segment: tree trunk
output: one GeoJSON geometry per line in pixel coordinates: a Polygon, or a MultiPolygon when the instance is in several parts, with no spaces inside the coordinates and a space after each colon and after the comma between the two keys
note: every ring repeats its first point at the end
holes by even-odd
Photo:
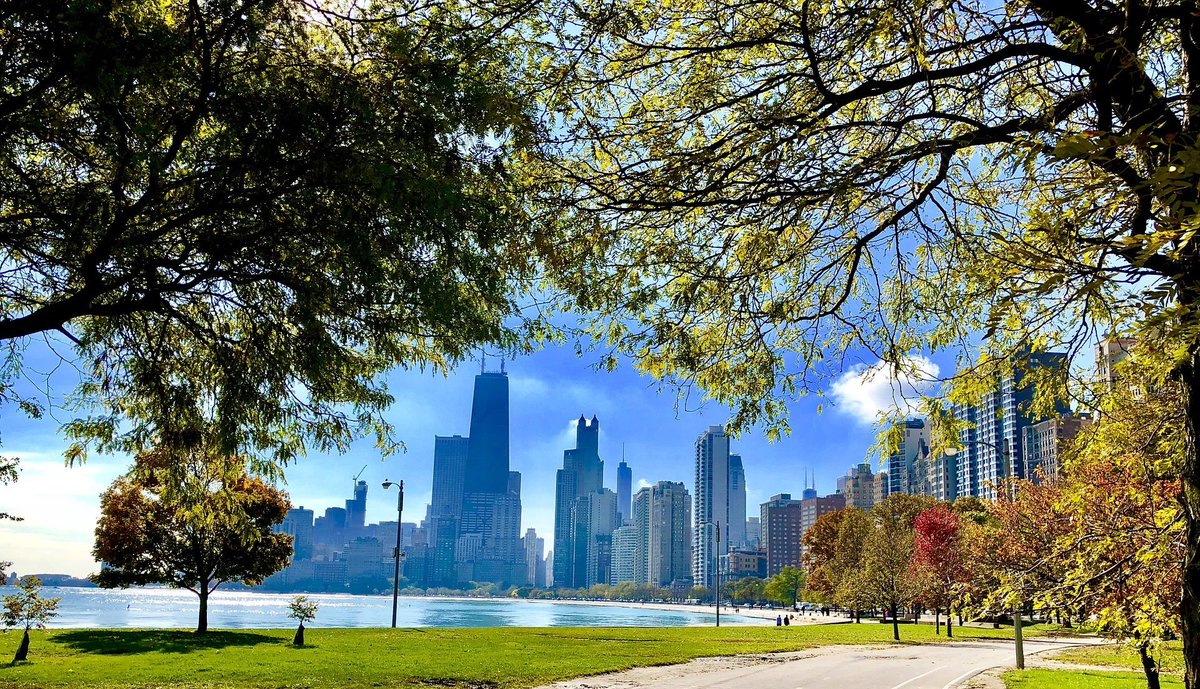
{"type": "Polygon", "coordinates": [[[209,590],[207,584],[202,582],[199,590],[199,603],[198,624],[196,629],[196,633],[203,633],[207,632],[208,626],[208,602],[209,590]]]}
{"type": "Polygon", "coordinates": [[[940,614],[940,608],[936,607],[934,608],[935,614],[935,635],[940,635],[941,631],[940,614]]]}
{"type": "Polygon", "coordinates": [[[952,616],[948,611],[946,623],[946,634],[947,638],[953,638],[952,627],[952,616]]]}
{"type": "Polygon", "coordinates": [[[1187,528],[1186,548],[1184,557],[1183,588],[1181,607],[1181,625],[1185,671],[1184,686],[1188,689],[1200,689],[1200,445],[1197,441],[1200,433],[1200,349],[1193,348],[1189,365],[1181,366],[1177,372],[1185,388],[1187,416],[1186,439],[1187,443],[1182,476],[1181,501],[1187,528]]]}
{"type": "Polygon", "coordinates": [[[897,605],[893,603],[890,607],[890,612],[892,620],[893,631],[893,635],[895,642],[900,640],[898,628],[897,605]]]}
{"type": "Polygon", "coordinates": [[[30,642],[29,631],[27,627],[24,631],[23,637],[12,662],[14,663],[27,660],[28,653],[30,642]]]}
{"type": "Polygon", "coordinates": [[[1145,644],[1138,644],[1138,651],[1146,678],[1148,689],[1160,689],[1160,683],[1158,666],[1155,660],[1148,652],[1145,644]]]}
{"type": "Polygon", "coordinates": [[[293,645],[298,646],[304,646],[304,632],[305,628],[302,621],[298,627],[293,639],[293,645]]]}

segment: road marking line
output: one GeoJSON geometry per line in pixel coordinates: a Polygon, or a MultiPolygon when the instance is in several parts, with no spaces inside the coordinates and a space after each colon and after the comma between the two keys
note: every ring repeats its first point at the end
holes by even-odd
{"type": "Polygon", "coordinates": [[[911,678],[892,687],[892,689],[900,689],[905,686],[915,681],[942,669],[941,667],[936,667],[931,670],[911,678]]]}
{"type": "Polygon", "coordinates": [[[989,668],[977,668],[969,671],[952,680],[943,687],[943,689],[950,689],[965,680],[988,669],[989,668]]]}

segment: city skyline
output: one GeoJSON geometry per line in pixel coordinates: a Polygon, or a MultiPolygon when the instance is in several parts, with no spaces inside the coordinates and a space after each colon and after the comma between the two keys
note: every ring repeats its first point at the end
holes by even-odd
{"type": "MultiPolygon", "coordinates": [[[[623,365],[615,373],[598,373],[565,346],[542,351],[507,363],[511,387],[512,469],[523,473],[525,501],[521,531],[533,526],[549,545],[553,536],[554,471],[561,466],[563,450],[574,446],[574,426],[580,414],[605,420],[598,438],[600,458],[606,462],[603,485],[617,488],[617,467],[622,454],[633,471],[633,491],[661,480],[683,482],[691,491],[695,435],[727,418],[728,411],[715,403],[699,408],[685,400],[677,414],[674,394],[623,365]]],[[[27,518],[23,523],[0,523],[0,538],[19,545],[14,569],[84,575],[97,569],[90,556],[92,530],[101,491],[126,468],[129,458],[93,456],[83,467],[64,469],[60,453],[67,443],[56,433],[65,413],[38,421],[14,417],[3,437],[5,454],[24,456],[22,480],[0,493],[4,508],[27,518]]],[[[464,362],[446,378],[412,371],[395,371],[388,379],[397,400],[387,415],[409,451],[381,461],[369,442],[358,442],[345,457],[310,455],[287,468],[287,489],[294,505],[315,509],[342,505],[353,489],[352,477],[366,465],[362,478],[373,488],[386,479],[407,481],[405,520],[419,522],[431,497],[434,436],[468,435],[472,388],[479,363],[464,362]]],[[[891,379],[862,362],[833,381],[827,399],[804,398],[791,405],[793,436],[772,444],[755,428],[734,440],[734,447],[748,466],[747,505],[753,509],[781,487],[799,493],[802,471],[813,470],[822,493],[833,492],[836,477],[866,458],[875,433],[869,421],[894,398],[891,379]],[[819,403],[826,404],[824,414],[815,412],[819,403]]],[[[366,522],[395,521],[394,502],[383,498],[367,502],[366,522]]]]}

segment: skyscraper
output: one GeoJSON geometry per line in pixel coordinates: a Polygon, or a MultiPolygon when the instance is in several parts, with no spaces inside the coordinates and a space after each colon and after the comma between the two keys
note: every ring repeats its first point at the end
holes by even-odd
{"type": "Polygon", "coordinates": [[[542,587],[546,585],[545,568],[545,562],[543,556],[545,539],[537,536],[536,529],[528,528],[523,539],[528,582],[531,586],[542,587]]]}
{"type": "Polygon", "coordinates": [[[648,520],[646,565],[648,569],[647,579],[651,584],[683,589],[691,586],[691,563],[692,553],[691,530],[691,498],[683,483],[666,481],[660,481],[650,488],[639,491],[639,496],[645,493],[648,520]]]}
{"type": "Polygon", "coordinates": [[[366,481],[359,480],[354,486],[353,499],[345,500],[346,524],[346,529],[351,539],[361,536],[365,525],[366,499],[368,487],[366,481]]]}
{"type": "Polygon", "coordinates": [[[612,532],[612,563],[609,584],[615,584],[638,581],[635,566],[639,559],[637,555],[640,546],[645,547],[640,542],[638,531],[636,525],[628,524],[619,527],[612,532]]]}
{"type": "Polygon", "coordinates": [[[577,551],[575,547],[575,532],[572,513],[576,502],[581,496],[595,492],[602,488],[603,464],[598,454],[599,421],[594,415],[590,423],[581,415],[576,426],[576,447],[564,451],[563,468],[557,471],[556,478],[554,549],[555,554],[553,579],[557,587],[579,587],[574,576],[577,570],[574,560],[577,551]]]}
{"type": "MultiPolygon", "coordinates": [[[[458,527],[462,514],[464,486],[468,454],[468,438],[456,435],[451,437],[435,436],[432,496],[429,512],[432,533],[429,540],[431,546],[446,550],[434,555],[434,561],[442,563],[455,561],[455,543],[458,537],[458,527]]],[[[451,569],[443,569],[439,574],[435,574],[439,585],[445,585],[451,569]]]]}
{"type": "Polygon", "coordinates": [[[767,553],[768,576],[773,576],[779,573],[783,566],[800,566],[802,551],[801,536],[802,500],[793,500],[790,493],[773,495],[769,501],[761,505],[761,526],[763,534],[763,546],[767,553]]]}
{"type": "Polygon", "coordinates": [[[922,494],[921,486],[925,480],[925,476],[916,468],[918,463],[928,451],[929,441],[928,430],[924,419],[909,419],[904,422],[900,432],[898,450],[889,456],[887,466],[888,466],[889,494],[903,493],[908,494],[922,494]]]}
{"type": "Polygon", "coordinates": [[[275,530],[293,536],[293,560],[305,560],[313,558],[314,544],[314,511],[301,506],[287,511],[284,519],[275,530]]]}
{"type": "Polygon", "coordinates": [[[619,518],[616,507],[616,494],[609,489],[601,488],[578,497],[572,509],[572,523],[574,532],[572,562],[572,587],[590,587],[598,583],[607,584],[611,578],[612,556],[612,537],[619,524],[619,518]]]}
{"type": "Polygon", "coordinates": [[[728,536],[727,545],[722,548],[726,550],[733,548],[741,548],[747,545],[746,529],[747,513],[747,491],[745,474],[741,456],[734,454],[729,454],[729,473],[728,536]]]}
{"type": "Polygon", "coordinates": [[[954,405],[954,415],[973,426],[960,431],[959,442],[963,449],[958,454],[958,496],[974,496],[994,500],[996,483],[1007,477],[1023,478],[1026,465],[1022,440],[1026,428],[1046,419],[1070,414],[1069,406],[1059,401],[1050,417],[1033,414],[1036,381],[1041,377],[1059,375],[1069,364],[1065,353],[1040,352],[1029,354],[1025,364],[999,377],[993,390],[985,394],[978,405],[954,405]]]}
{"type": "MultiPolygon", "coordinates": [[[[729,541],[730,509],[730,468],[729,439],[721,426],[711,426],[707,431],[699,436],[695,443],[695,492],[694,535],[692,559],[692,576],[696,586],[709,586],[714,585],[718,563],[717,529],[721,530],[721,550],[725,549],[729,541]]],[[[745,510],[740,517],[741,533],[744,539],[745,510]]]]}
{"type": "Polygon", "coordinates": [[[482,372],[476,376],[463,482],[462,504],[455,547],[456,577],[459,581],[473,580],[500,583],[523,583],[526,577],[524,551],[520,544],[520,474],[509,470],[509,429],[508,378],[502,367],[500,372],[482,372]]]}
{"type": "Polygon", "coordinates": [[[631,507],[632,471],[623,458],[617,469],[617,488],[618,510],[620,517],[622,521],[628,520],[632,518],[631,507]]]}

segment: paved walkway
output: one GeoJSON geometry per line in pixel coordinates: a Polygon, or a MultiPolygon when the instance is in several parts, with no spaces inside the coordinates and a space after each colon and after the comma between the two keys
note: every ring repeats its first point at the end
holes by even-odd
{"type": "MultiPolygon", "coordinates": [[[[551,685],[552,689],[952,689],[979,673],[997,666],[1012,666],[1014,659],[1013,643],[1001,641],[963,641],[951,643],[920,645],[825,647],[811,651],[753,656],[698,659],[682,665],[636,669],[624,672],[566,681],[551,685]]],[[[1030,655],[1078,644],[1077,640],[1052,640],[1026,640],[1025,653],[1030,655]]]]}

